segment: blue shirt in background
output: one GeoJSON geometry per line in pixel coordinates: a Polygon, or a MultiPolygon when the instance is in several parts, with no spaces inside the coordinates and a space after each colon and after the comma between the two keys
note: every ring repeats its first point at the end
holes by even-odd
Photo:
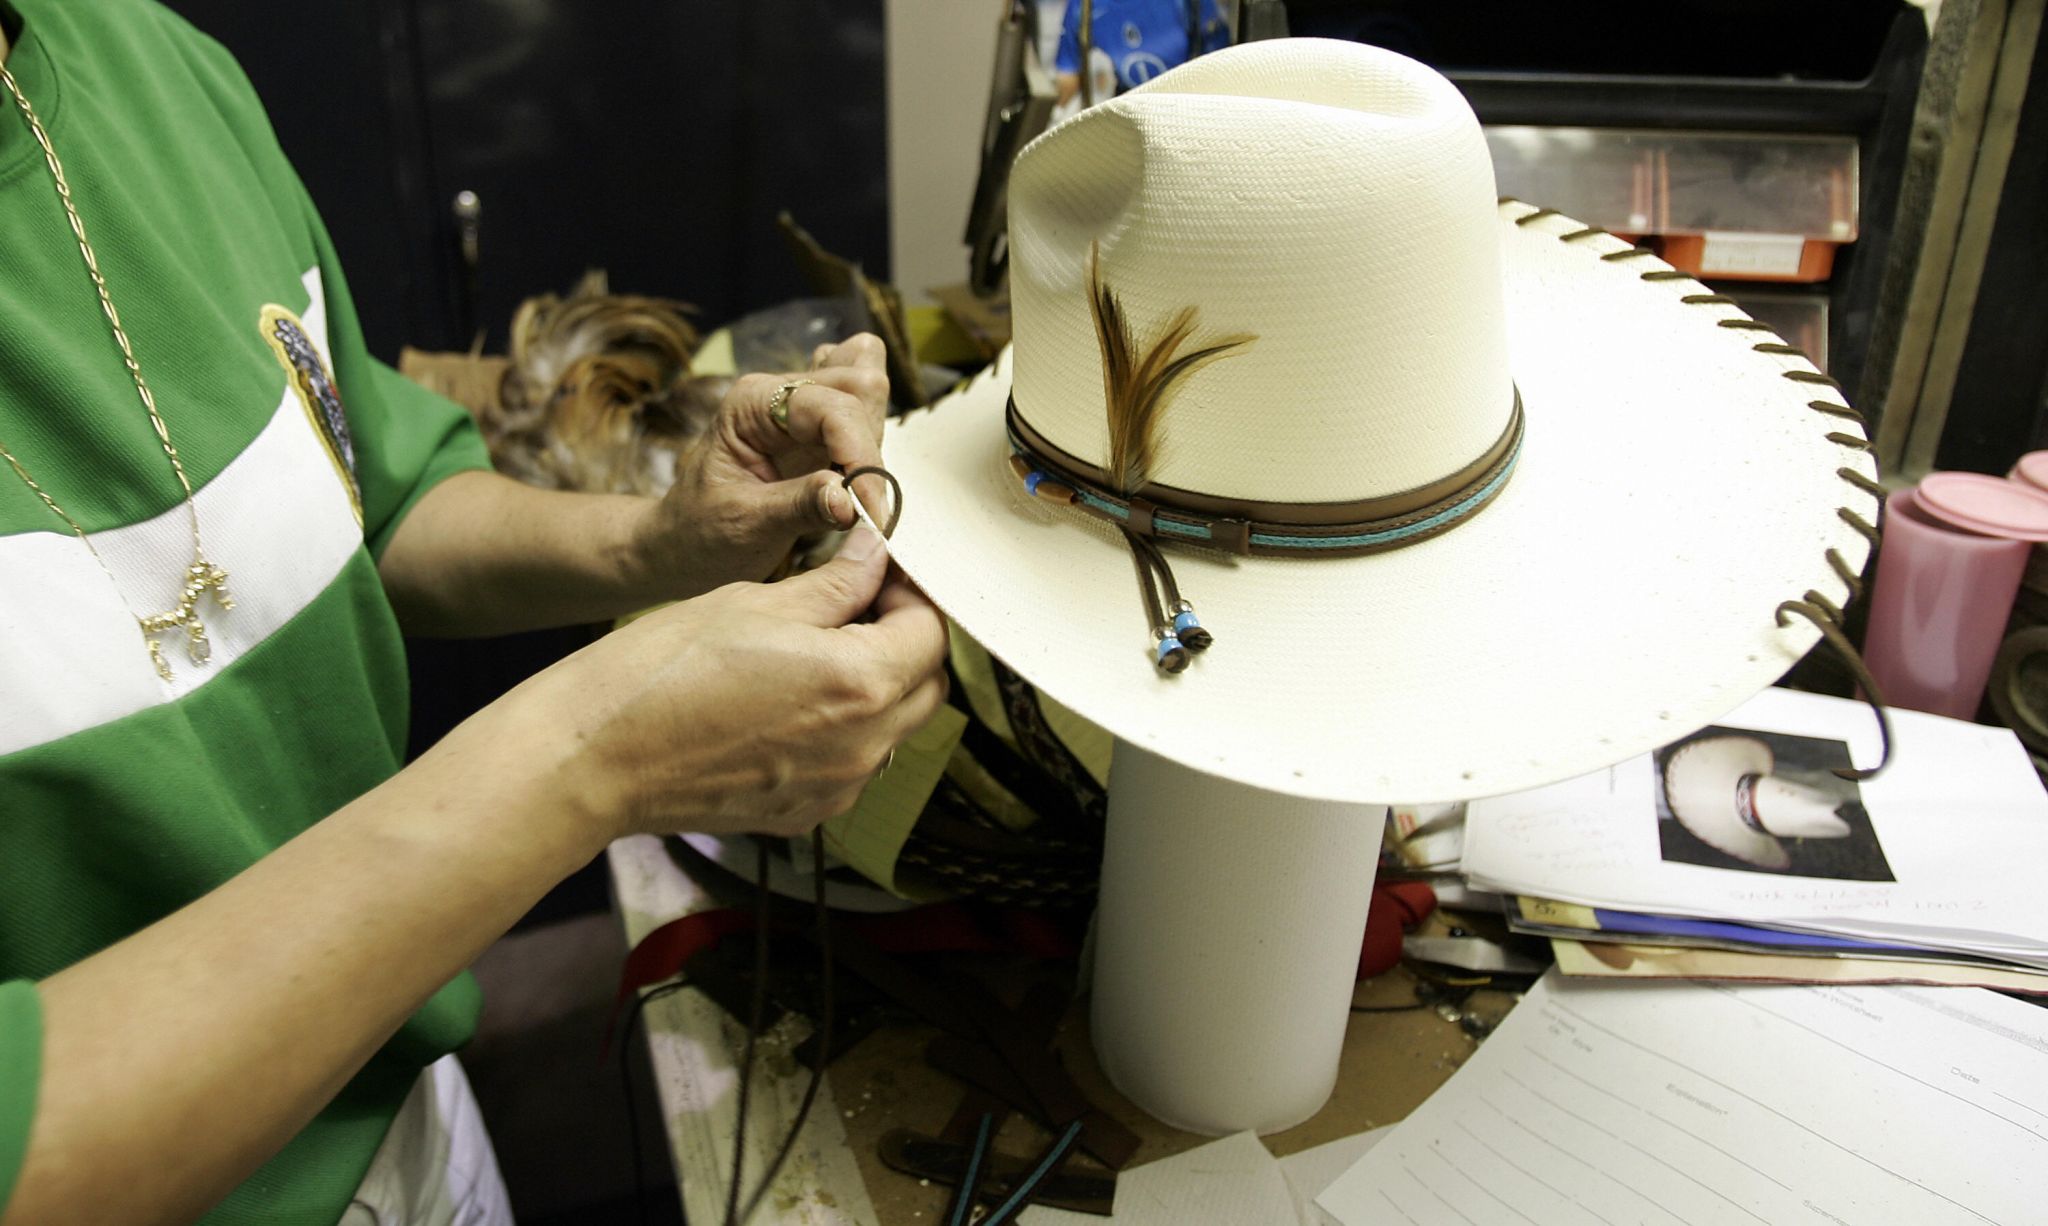
{"type": "MultiPolygon", "coordinates": [[[[1188,21],[1192,5],[1199,2],[1201,10],[1199,38],[1202,52],[1228,45],[1230,35],[1214,0],[1093,0],[1092,45],[1107,54],[1115,66],[1120,90],[1132,88],[1189,59],[1188,21]]],[[[1055,64],[1059,73],[1079,73],[1081,69],[1078,35],[1080,0],[1067,0],[1055,64]]]]}

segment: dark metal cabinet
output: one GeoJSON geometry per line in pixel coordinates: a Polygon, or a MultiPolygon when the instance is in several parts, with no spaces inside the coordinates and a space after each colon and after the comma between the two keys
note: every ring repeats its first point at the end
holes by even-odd
{"type": "Polygon", "coordinates": [[[2003,474],[2024,451],[2048,447],[2048,40],[2036,47],[2012,158],[2003,186],[1987,259],[1935,466],[2003,474]]]}
{"type": "Polygon", "coordinates": [[[1678,0],[1648,6],[1604,0],[1564,0],[1543,4],[1490,0],[1445,4],[1424,0],[1288,0],[1294,32],[1355,39],[1409,54],[1443,71],[1462,89],[1484,123],[1845,135],[1856,138],[1861,156],[1861,235],[1841,252],[1824,291],[1832,307],[1827,366],[1859,406],[1875,407],[1864,377],[1884,263],[1879,256],[1891,233],[1927,37],[1923,13],[1897,0],[1678,0]]]}
{"type": "Polygon", "coordinates": [[[232,0],[171,0],[172,6],[227,45],[247,70],[337,242],[374,352],[392,358],[401,344],[462,349],[480,324],[495,347],[518,300],[537,291],[566,288],[586,267],[608,267],[615,286],[692,300],[713,323],[802,291],[772,221],[787,206],[828,246],[887,274],[882,0],[377,0],[282,9],[232,0]],[[481,198],[480,265],[472,294],[452,205],[463,189],[481,198]]]}

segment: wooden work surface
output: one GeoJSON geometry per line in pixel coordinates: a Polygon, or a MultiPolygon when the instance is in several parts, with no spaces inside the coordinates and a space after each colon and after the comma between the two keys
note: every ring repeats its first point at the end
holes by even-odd
{"type": "MultiPolygon", "coordinates": [[[[879,1222],[890,1225],[929,1221],[944,1208],[949,1188],[925,1186],[880,1164],[875,1148],[885,1132],[900,1126],[933,1135],[943,1128],[962,1094],[960,1083],[926,1065],[920,1053],[935,1031],[921,1026],[895,1028],[870,1037],[840,1060],[829,1073],[839,1094],[847,1136],[879,1222]]],[[[1303,1125],[1264,1138],[1265,1145],[1278,1157],[1402,1119],[1434,1091],[1473,1050],[1474,1044],[1455,1024],[1425,1011],[1355,1015],[1346,1040],[1338,1087],[1329,1105],[1303,1125]]],[[[1071,1010],[1056,1043],[1063,1060],[1089,1100],[1135,1132],[1144,1144],[1130,1164],[1133,1168],[1202,1144],[1214,1138],[1173,1129],[1145,1114],[1112,1088],[1101,1073],[1089,1042],[1085,1001],[1071,1010]]],[[[1013,1116],[998,1139],[998,1148],[1021,1156],[1043,1150],[1047,1137],[1037,1126],[1013,1116]]],[[[1396,971],[1360,988],[1359,999],[1406,1000],[1409,990],[1404,973],[1396,971]]]]}
{"type": "MultiPolygon", "coordinates": [[[[937,1031],[925,1025],[896,1025],[871,1033],[834,1063],[795,1152],[751,1226],[910,1226],[931,1221],[944,1209],[948,1189],[890,1171],[876,1156],[880,1138],[895,1127],[936,1135],[962,1099],[962,1084],[926,1064],[922,1051],[937,1031]]],[[[646,1007],[646,1034],[679,1183],[690,1222],[720,1222],[730,1155],[740,1026],[698,993],[687,990],[653,1001],[646,1007]]],[[[1299,1127],[1263,1138],[1273,1154],[1281,1156],[1402,1119],[1431,1093],[1473,1052],[1475,1044],[1457,1024],[1426,1010],[1352,1015],[1336,1091],[1321,1112],[1299,1127]]],[[[608,852],[616,896],[629,944],[663,922],[717,904],[652,837],[616,842],[608,852]]],[[[1111,1088],[1097,1066],[1088,1038],[1085,1000],[1071,1009],[1055,1043],[1064,1063],[1089,1099],[1136,1133],[1143,1142],[1132,1167],[1200,1145],[1211,1138],[1172,1129],[1150,1118],[1111,1088]]],[[[792,1117],[806,1078],[787,1051],[802,1033],[764,1038],[750,1109],[749,1187],[792,1117]]],[[[1413,983],[1398,969],[1359,986],[1356,1003],[1383,1006],[1413,1000],[1413,983]]],[[[1030,1122],[1013,1117],[998,1138],[998,1148],[1021,1155],[1040,1151],[1046,1136],[1030,1122]]],[[[1511,998],[1490,992],[1472,1003],[1481,1014],[1505,1013],[1511,998]]]]}

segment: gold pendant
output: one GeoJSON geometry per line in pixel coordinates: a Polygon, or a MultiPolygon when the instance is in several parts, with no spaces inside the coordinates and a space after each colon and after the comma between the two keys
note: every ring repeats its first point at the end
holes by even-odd
{"type": "Polygon", "coordinates": [[[211,645],[203,622],[198,615],[198,600],[209,593],[222,611],[232,610],[235,606],[226,586],[228,572],[207,562],[202,555],[195,553],[193,562],[188,568],[185,583],[178,606],[167,612],[138,619],[153,663],[160,677],[167,682],[174,678],[164,655],[158,634],[181,628],[185,631],[187,655],[193,664],[202,666],[210,660],[211,645]]]}

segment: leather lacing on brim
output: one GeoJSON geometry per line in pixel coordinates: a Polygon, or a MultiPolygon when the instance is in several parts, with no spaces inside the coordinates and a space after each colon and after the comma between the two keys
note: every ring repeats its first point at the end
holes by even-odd
{"type": "Polygon", "coordinates": [[[876,476],[881,478],[889,485],[892,495],[889,514],[886,521],[876,525],[884,541],[891,537],[901,517],[903,506],[903,491],[900,481],[885,468],[878,466],[862,466],[847,472],[842,479],[843,486],[850,494],[855,492],[854,481],[864,476],[876,476]]]}
{"type": "MultiPolygon", "coordinates": [[[[1776,625],[1784,627],[1794,615],[1810,622],[1851,672],[1877,719],[1880,737],[1880,758],[1874,767],[1837,769],[1834,773],[1846,779],[1863,780],[1877,776],[1889,763],[1893,749],[1888,711],[1876,681],[1844,629],[1842,608],[1817,590],[1808,590],[1799,598],[1782,601],[1775,610],[1776,625]]],[[[1804,351],[1783,341],[1767,324],[1744,318],[1717,320],[1717,326],[1733,331],[1762,333],[1771,338],[1751,344],[1753,352],[1805,358],[1804,351]]],[[[1862,595],[1862,580],[1837,549],[1830,546],[1825,552],[1826,561],[1847,590],[1844,605],[1862,595]]],[[[1837,516],[1868,541],[1873,556],[1881,542],[1877,527],[1853,508],[1837,507],[1837,516]]],[[[1810,410],[1863,427],[1866,419],[1846,403],[1817,398],[1806,403],[1810,410]]],[[[1875,481],[1847,465],[1837,468],[1836,475],[1862,493],[1882,503],[1885,490],[1875,481]]],[[[1795,383],[1815,385],[1840,395],[1840,384],[1816,370],[1781,370],[1780,376],[1795,383]]],[[[1832,445],[1869,454],[1873,448],[1864,436],[1831,429],[1822,436],[1832,445]]],[[[1692,274],[1672,268],[1657,268],[1638,274],[1642,281],[1699,283],[1692,274]]],[[[1647,247],[1632,246],[1600,255],[1601,262],[1616,263],[1655,256],[1647,247]]],[[[1684,294],[1679,301],[1686,305],[1733,305],[1726,295],[1704,292],[1684,294]]],[[[1608,232],[1598,227],[1584,227],[1555,236],[1563,243],[1576,243],[1608,232]]],[[[1560,214],[1555,209],[1535,208],[1513,219],[1518,228],[1560,214]]],[[[1500,197],[1500,206],[1525,204],[1512,197],[1500,197]]]]}
{"type": "MultiPolygon", "coordinates": [[[[1781,628],[1795,615],[1811,623],[1852,674],[1878,721],[1881,754],[1875,767],[1839,769],[1836,774],[1853,781],[1873,778],[1889,764],[1893,747],[1887,707],[1877,682],[1844,630],[1842,607],[1811,588],[1800,597],[1780,602],[1773,617],[1781,628]]],[[[1172,625],[1172,615],[1187,609],[1155,537],[1124,529],[1150,617],[1156,625],[1172,625]]],[[[1717,320],[1717,326],[1734,331],[1762,333],[1772,338],[1751,344],[1752,351],[1772,355],[1806,357],[1800,348],[1785,343],[1768,325],[1744,318],[1717,320]]],[[[844,482],[849,491],[859,476],[878,475],[892,486],[892,507],[881,534],[888,539],[901,516],[904,495],[899,481],[883,467],[863,467],[845,474],[844,482]]],[[[1843,605],[1860,597],[1863,587],[1860,575],[1832,545],[1823,556],[1847,592],[1843,605]]],[[[1836,516],[1868,541],[1873,556],[1882,541],[1877,527],[1855,509],[1841,505],[1836,516]]],[[[1813,398],[1806,407],[1819,414],[1865,427],[1865,418],[1848,404],[1813,398]]],[[[1836,469],[1837,477],[1882,505],[1883,486],[1846,464],[1836,469]]],[[[1840,395],[1840,383],[1816,370],[1788,369],[1778,373],[1788,381],[1820,387],[1840,395]]],[[[1865,436],[1830,429],[1823,436],[1830,444],[1868,455],[1873,451],[1865,436]]],[[[1691,273],[1666,267],[1638,273],[1643,282],[1699,282],[1691,273]]],[[[1599,255],[1603,264],[1655,257],[1647,248],[1632,246],[1599,255]]],[[[1684,293],[1679,302],[1696,306],[1733,305],[1727,296],[1710,292],[1684,293]]],[[[1589,225],[1557,235],[1558,240],[1573,245],[1610,232],[1589,225]]],[[[1552,209],[1534,208],[1513,220],[1518,228],[1561,213],[1552,209]]],[[[1027,462],[1026,485],[1037,494],[1044,475],[1027,462]]],[[[1191,629],[1207,647],[1209,636],[1187,611],[1181,613],[1191,629]]],[[[1510,197],[1501,197],[1500,206],[1525,203],[1510,197]]],[[[1185,655],[1176,660],[1184,668],[1185,655]]]]}

